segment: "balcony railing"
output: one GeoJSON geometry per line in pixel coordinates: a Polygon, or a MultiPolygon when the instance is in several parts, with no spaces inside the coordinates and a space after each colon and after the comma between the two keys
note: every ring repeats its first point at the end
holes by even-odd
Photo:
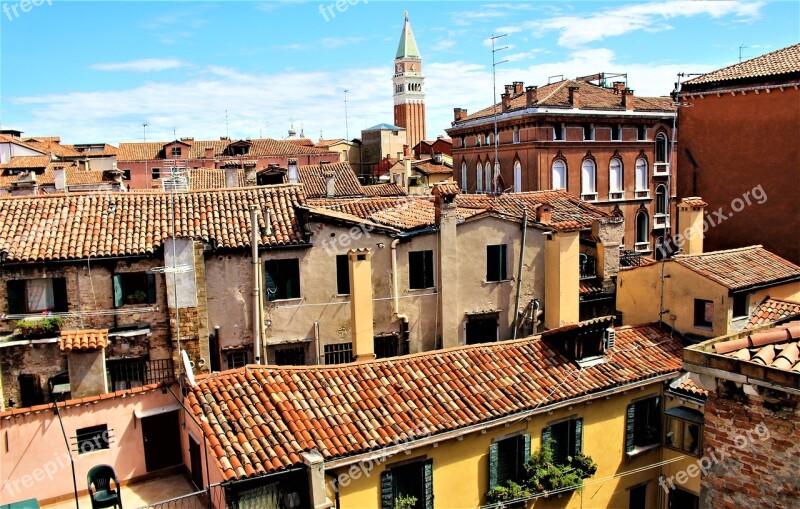
{"type": "Polygon", "coordinates": [[[656,162],[653,166],[654,176],[666,176],[670,174],[669,167],[669,163],[661,162],[662,163],[656,162]]]}
{"type": "Polygon", "coordinates": [[[620,268],[632,267],[636,267],[641,266],[643,262],[643,258],[641,254],[635,251],[625,250],[620,252],[620,268]]]}
{"type": "Polygon", "coordinates": [[[592,279],[597,277],[597,261],[595,257],[589,256],[581,253],[580,258],[579,271],[580,279],[592,279]]]}
{"type": "Polygon", "coordinates": [[[653,229],[662,229],[670,227],[669,220],[669,214],[654,214],[654,220],[653,229]]]}
{"type": "Polygon", "coordinates": [[[162,382],[172,382],[174,379],[174,368],[172,359],[150,360],[150,361],[140,358],[109,360],[107,363],[107,370],[110,380],[110,390],[122,390],[162,382]]]}

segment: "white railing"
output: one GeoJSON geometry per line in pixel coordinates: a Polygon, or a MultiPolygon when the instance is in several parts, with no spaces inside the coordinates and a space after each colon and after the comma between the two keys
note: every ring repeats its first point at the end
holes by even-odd
{"type": "Polygon", "coordinates": [[[663,162],[656,162],[653,166],[654,176],[665,176],[669,175],[669,163],[663,162]]]}
{"type": "Polygon", "coordinates": [[[661,229],[669,227],[669,214],[654,214],[654,229],[661,229]]]}

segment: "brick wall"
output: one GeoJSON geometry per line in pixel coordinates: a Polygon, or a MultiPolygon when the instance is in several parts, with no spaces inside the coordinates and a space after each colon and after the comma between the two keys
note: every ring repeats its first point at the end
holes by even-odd
{"type": "Polygon", "coordinates": [[[705,407],[704,449],[706,458],[717,459],[701,481],[701,507],[725,509],[736,509],[744,507],[761,507],[784,508],[796,507],[800,496],[800,483],[797,476],[797,459],[800,454],[800,421],[798,411],[799,396],[773,391],[763,391],[757,396],[745,394],[743,390],[727,384],[721,384],[716,393],[711,393],[705,407]],[[726,451],[731,455],[723,457],[726,451]]]}
{"type": "Polygon", "coordinates": [[[66,359],[62,354],[57,343],[48,343],[46,344],[27,344],[0,348],[0,379],[2,383],[2,393],[0,393],[0,410],[10,409],[9,400],[13,401],[15,408],[21,405],[21,399],[19,381],[19,376],[26,374],[38,375],[42,392],[46,402],[49,402],[47,387],[47,379],[67,369],[66,359]]]}

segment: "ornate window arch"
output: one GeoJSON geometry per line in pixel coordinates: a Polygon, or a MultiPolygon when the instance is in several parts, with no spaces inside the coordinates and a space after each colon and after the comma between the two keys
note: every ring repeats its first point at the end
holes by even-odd
{"type": "Polygon", "coordinates": [[[514,192],[522,192],[522,170],[520,160],[515,160],[513,169],[514,173],[514,192]]]}
{"type": "Polygon", "coordinates": [[[555,159],[552,164],[552,177],[551,183],[553,189],[567,189],[567,169],[566,162],[562,159],[555,159]]]}

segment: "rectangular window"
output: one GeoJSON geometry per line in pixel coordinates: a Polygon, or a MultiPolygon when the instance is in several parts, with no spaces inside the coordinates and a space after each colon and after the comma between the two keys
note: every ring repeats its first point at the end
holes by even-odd
{"type": "Polygon", "coordinates": [[[352,342],[347,343],[329,344],[324,346],[324,360],[326,365],[348,363],[353,362],[352,342]]]}
{"type": "Polygon", "coordinates": [[[749,316],[748,294],[746,293],[733,294],[732,315],[735,318],[739,318],[749,316]]]}
{"type": "Polygon", "coordinates": [[[550,441],[550,445],[553,456],[554,462],[558,464],[564,464],[577,453],[582,451],[582,418],[574,418],[553,424],[542,430],[542,442],[550,441]]]}
{"type": "Polygon", "coordinates": [[[661,442],[661,403],[659,395],[638,401],[628,404],[626,418],[626,453],[633,455],[648,450],[661,442]]]}
{"type": "Polygon", "coordinates": [[[611,126],[611,140],[614,141],[621,141],[621,126],[618,124],[616,124],[611,126]]]}
{"type": "Polygon", "coordinates": [[[526,473],[524,468],[524,464],[530,456],[530,433],[501,440],[491,445],[489,449],[489,489],[501,485],[507,485],[508,481],[520,484],[525,480],[526,473]]]}
{"type": "Polygon", "coordinates": [[[181,155],[181,147],[172,147],[171,150],[171,156],[174,157],[180,157],[181,155]]]}
{"type": "Polygon", "coordinates": [[[284,348],[275,350],[275,365],[283,365],[300,366],[305,365],[305,347],[301,346],[300,347],[284,348]]]}
{"type": "Polygon", "coordinates": [[[127,273],[115,274],[113,278],[114,303],[115,309],[127,304],[152,304],[156,302],[156,287],[155,274],[142,272],[127,273]]]}
{"type": "Polygon", "coordinates": [[[585,124],[583,127],[583,139],[588,141],[589,140],[594,140],[594,128],[592,124],[585,124]]]}
{"type": "Polygon", "coordinates": [[[413,251],[409,252],[409,290],[433,288],[435,285],[434,281],[433,252],[431,249],[424,251],[413,251]]]}
{"type": "Polygon", "coordinates": [[[492,282],[503,281],[507,279],[507,244],[502,244],[498,245],[487,245],[487,258],[486,281],[492,282]]]}
{"type": "Polygon", "coordinates": [[[337,282],[337,294],[342,295],[348,295],[351,293],[350,288],[349,259],[347,254],[336,256],[337,282]]]}
{"type": "Polygon", "coordinates": [[[668,509],[699,509],[699,497],[696,495],[677,487],[669,491],[668,509]]]}
{"type": "Polygon", "coordinates": [[[147,383],[146,377],[147,371],[147,359],[141,358],[135,358],[112,360],[107,360],[107,370],[113,391],[120,390],[125,390],[138,387],[141,387],[147,383]]]}
{"type": "Polygon", "coordinates": [[[377,336],[374,339],[374,351],[376,358],[388,358],[400,355],[399,346],[399,337],[395,334],[387,334],[389,335],[377,336]]]}
{"type": "Polygon", "coordinates": [[[151,176],[152,180],[156,180],[160,179],[160,168],[157,168],[155,167],[151,169],[151,176]]]}
{"type": "Polygon", "coordinates": [[[642,125],[638,125],[637,128],[637,140],[640,141],[646,141],[647,139],[647,130],[646,126],[642,125]]]}
{"type": "Polygon", "coordinates": [[[499,313],[490,313],[489,315],[469,316],[466,326],[465,335],[466,344],[470,345],[483,343],[494,342],[498,341],[498,327],[499,313]]]}
{"type": "MultiPolygon", "coordinates": [[[[35,374],[20,374],[18,377],[20,396],[19,406],[24,408],[45,403],[44,394],[42,388],[42,379],[41,375],[35,374]]],[[[13,406],[9,401],[9,406],[13,406]]]]}
{"type": "Polygon", "coordinates": [[[713,301],[698,299],[694,299],[694,325],[696,328],[709,329],[713,328],[714,312],[714,308],[713,301]]]}
{"type": "Polygon", "coordinates": [[[553,126],[553,139],[557,141],[561,141],[565,140],[565,125],[562,123],[558,123],[553,126]]]}
{"type": "Polygon", "coordinates": [[[512,142],[516,144],[520,142],[520,134],[519,127],[514,127],[513,130],[513,135],[512,142]]]}
{"type": "Polygon", "coordinates": [[[130,181],[131,179],[131,170],[129,169],[124,169],[122,170],[123,176],[123,180],[127,180],[130,181]]]}
{"type": "Polygon", "coordinates": [[[407,464],[388,469],[381,473],[381,509],[393,509],[400,507],[407,509],[433,509],[433,475],[432,460],[428,459],[407,464]],[[410,503],[412,498],[417,500],[414,504],[410,503]]]}
{"type": "Polygon", "coordinates": [[[67,301],[66,278],[51,278],[20,280],[7,280],[7,290],[8,310],[9,314],[21,314],[49,312],[67,312],[67,301]]]}
{"type": "Polygon", "coordinates": [[[629,490],[629,509],[647,509],[647,484],[643,484],[638,486],[634,487],[629,490]]]}
{"type": "Polygon", "coordinates": [[[685,407],[675,407],[669,409],[664,412],[666,416],[664,439],[664,443],[665,447],[695,456],[700,456],[702,449],[703,427],[704,418],[701,412],[685,407]]]}
{"type": "Polygon", "coordinates": [[[265,264],[265,275],[267,295],[269,301],[301,298],[300,285],[299,260],[295,258],[289,259],[268,260],[265,264]]]}
{"type": "Polygon", "coordinates": [[[76,430],[77,448],[78,455],[105,449],[109,449],[110,445],[109,440],[109,431],[106,424],[94,426],[83,428],[76,430]]]}
{"type": "Polygon", "coordinates": [[[234,350],[226,353],[227,369],[234,369],[246,366],[249,358],[248,354],[248,350],[234,350]]]}

